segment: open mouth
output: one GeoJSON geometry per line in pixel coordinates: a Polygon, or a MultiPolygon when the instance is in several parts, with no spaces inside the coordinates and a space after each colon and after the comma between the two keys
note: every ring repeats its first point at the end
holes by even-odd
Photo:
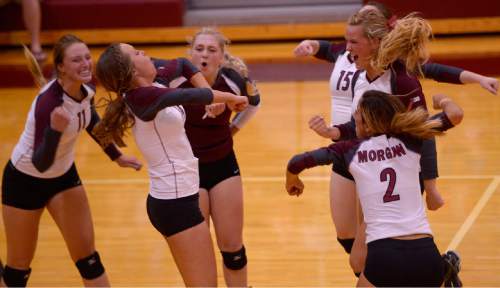
{"type": "Polygon", "coordinates": [[[91,71],[83,71],[79,73],[81,77],[86,77],[91,76],[91,71]]]}
{"type": "Polygon", "coordinates": [[[203,67],[207,67],[208,64],[205,62],[201,62],[201,66],[203,67]]]}

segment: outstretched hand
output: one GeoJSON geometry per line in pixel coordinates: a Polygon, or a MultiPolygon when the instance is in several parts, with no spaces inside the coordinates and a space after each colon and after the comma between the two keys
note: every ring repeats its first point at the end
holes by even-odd
{"type": "Polygon", "coordinates": [[[490,77],[484,77],[480,80],[479,84],[486,90],[495,95],[497,95],[497,94],[499,87],[499,83],[498,79],[490,77]]]}
{"type": "Polygon", "coordinates": [[[121,167],[128,168],[132,168],[138,171],[142,168],[143,165],[142,164],[137,158],[133,156],[129,156],[125,155],[122,154],[122,155],[114,161],[121,167]]]}

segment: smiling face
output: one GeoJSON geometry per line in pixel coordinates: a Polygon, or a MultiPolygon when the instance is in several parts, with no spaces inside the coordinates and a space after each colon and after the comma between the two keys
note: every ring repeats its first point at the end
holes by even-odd
{"type": "Polygon", "coordinates": [[[91,82],[92,76],[92,61],[90,52],[87,46],[83,43],[73,43],[67,47],[64,51],[63,58],[61,63],[57,65],[58,75],[68,81],[83,83],[91,82]]]}
{"type": "Polygon", "coordinates": [[[223,46],[215,35],[207,34],[198,34],[194,40],[190,51],[192,63],[198,68],[207,79],[214,78],[217,74],[219,69],[223,62],[224,58],[224,53],[223,46]]]}
{"type": "Polygon", "coordinates": [[[357,69],[363,69],[365,70],[370,67],[370,60],[374,57],[377,50],[380,42],[376,39],[370,39],[366,37],[362,25],[347,25],[345,37],[347,44],[347,51],[349,51],[351,57],[355,63],[357,69]]]}
{"type": "Polygon", "coordinates": [[[132,45],[121,43],[120,45],[120,49],[122,53],[129,56],[134,67],[134,79],[140,78],[145,79],[149,82],[148,83],[153,81],[156,75],[156,69],[153,64],[150,57],[146,55],[144,51],[140,50],[136,50],[132,45]]]}

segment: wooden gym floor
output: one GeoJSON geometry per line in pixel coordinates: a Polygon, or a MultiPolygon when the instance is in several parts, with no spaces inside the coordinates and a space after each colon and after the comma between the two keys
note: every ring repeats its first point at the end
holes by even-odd
{"type": "MultiPolygon", "coordinates": [[[[330,75],[325,75],[325,81],[307,82],[259,82],[262,99],[262,107],[256,116],[235,138],[235,146],[242,173],[245,197],[245,221],[244,238],[249,260],[249,284],[255,287],[272,286],[354,286],[357,280],[349,269],[347,256],[337,242],[329,211],[328,193],[329,167],[317,168],[304,173],[306,189],[304,195],[299,198],[288,196],[284,188],[284,173],[287,161],[293,154],[328,144],[307,128],[307,120],[315,113],[329,116],[329,96],[327,79],[330,75]]],[[[461,276],[466,286],[500,286],[500,209],[500,96],[491,95],[477,85],[455,86],[427,81],[423,82],[425,94],[446,93],[453,97],[465,110],[464,123],[437,140],[440,172],[439,188],[446,200],[446,206],[435,212],[428,212],[437,243],[441,251],[452,248],[459,251],[463,260],[461,276]]],[[[165,242],[149,222],[145,208],[148,185],[146,170],[138,172],[123,169],[108,160],[87,134],[78,141],[76,163],[90,199],[96,233],[96,244],[114,286],[183,286],[182,281],[165,242]]],[[[77,270],[71,261],[59,232],[46,212],[41,220],[38,247],[32,266],[31,286],[81,286],[77,270]]],[[[5,164],[25,124],[26,113],[37,90],[20,89],[0,89],[0,106],[2,110],[0,125],[0,164],[5,164]]],[[[6,248],[4,231],[0,230],[0,258],[5,259],[6,248]]],[[[130,137],[125,153],[140,156],[130,137]]],[[[219,265],[219,285],[224,285],[219,265]]]]}

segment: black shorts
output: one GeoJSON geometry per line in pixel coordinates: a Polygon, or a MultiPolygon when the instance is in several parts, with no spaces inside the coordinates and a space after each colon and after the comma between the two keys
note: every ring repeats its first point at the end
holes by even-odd
{"type": "Polygon", "coordinates": [[[200,187],[208,191],[216,185],[224,180],[234,176],[240,175],[240,171],[234,151],[227,155],[227,156],[219,160],[213,162],[205,163],[199,163],[200,187]]]}
{"type": "Polygon", "coordinates": [[[374,241],[367,244],[368,250],[364,272],[365,276],[369,282],[377,287],[389,286],[410,287],[439,287],[443,281],[445,265],[432,237],[413,240],[401,240],[389,238],[374,241]]]}
{"type": "Polygon", "coordinates": [[[199,193],[185,197],[174,199],[157,199],[148,194],[147,203],[147,211],[151,224],[163,235],[168,237],[197,225],[203,222],[204,218],[199,207],[199,193]]]}
{"type": "Polygon", "coordinates": [[[45,207],[50,199],[60,192],[64,191],[71,188],[82,185],[82,184],[74,163],[66,173],[61,176],[54,178],[40,178],[28,175],[16,169],[10,160],[4,170],[2,182],[2,204],[26,210],[33,210],[45,207]]]}

